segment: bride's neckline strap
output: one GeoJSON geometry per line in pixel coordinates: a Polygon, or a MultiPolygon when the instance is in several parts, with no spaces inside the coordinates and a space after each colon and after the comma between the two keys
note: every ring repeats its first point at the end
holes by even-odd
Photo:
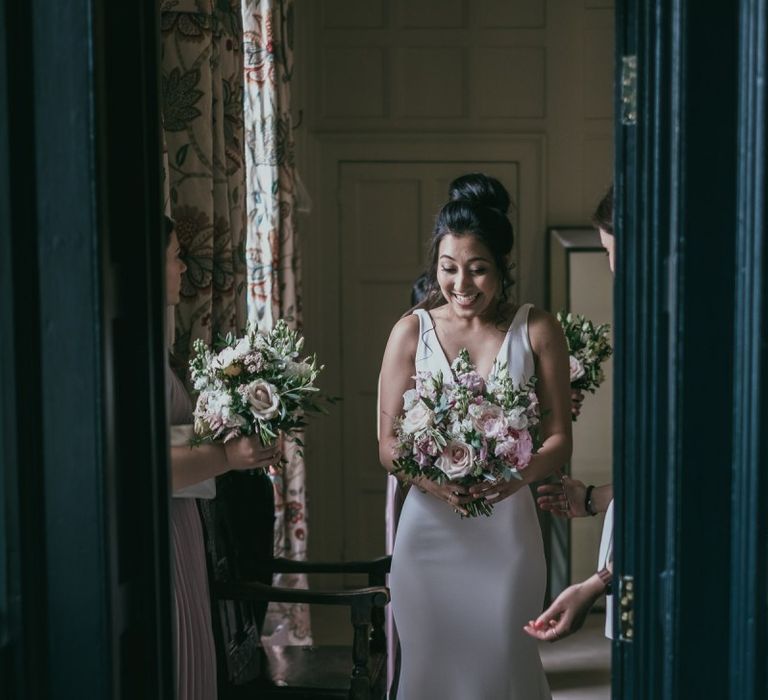
{"type": "MultiPolygon", "coordinates": [[[[518,307],[495,355],[491,370],[493,372],[493,367],[498,362],[500,357],[507,347],[511,335],[517,324],[518,320],[522,313],[530,307],[530,304],[523,304],[518,307]]],[[[437,334],[434,319],[427,309],[418,309],[413,312],[428,320],[430,324],[426,331],[432,331],[439,353],[443,361],[450,371],[452,363],[449,359],[437,334]]],[[[425,341],[422,337],[421,342],[425,341]]]]}

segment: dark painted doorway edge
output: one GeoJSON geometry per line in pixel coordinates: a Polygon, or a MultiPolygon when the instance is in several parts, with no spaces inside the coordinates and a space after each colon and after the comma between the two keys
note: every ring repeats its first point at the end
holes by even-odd
{"type": "Polygon", "coordinates": [[[173,697],[165,423],[163,297],[158,76],[158,19],[155,5],[80,1],[63,4],[48,0],[25,4],[2,2],[1,121],[4,125],[0,155],[3,265],[13,271],[13,285],[3,278],[2,356],[13,364],[2,376],[4,542],[4,590],[0,591],[3,695],[9,687],[18,699],[56,698],[173,697]],[[15,375],[15,389],[7,380],[15,375]]]}
{"type": "MultiPolygon", "coordinates": [[[[736,5],[657,0],[653,2],[622,2],[617,9],[617,76],[625,54],[638,57],[637,125],[617,127],[617,212],[620,267],[616,299],[622,385],[617,382],[617,499],[624,507],[617,520],[617,569],[635,577],[635,642],[614,644],[614,698],[766,697],[766,450],[759,437],[766,424],[766,266],[764,208],[766,24],[765,2],[745,0],[736,5]]],[[[622,107],[617,89],[617,115],[622,107]]]]}

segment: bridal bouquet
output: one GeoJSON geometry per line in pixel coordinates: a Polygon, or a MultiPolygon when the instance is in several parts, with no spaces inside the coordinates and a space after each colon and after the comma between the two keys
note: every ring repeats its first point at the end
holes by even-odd
{"type": "Polygon", "coordinates": [[[610,329],[610,324],[603,324],[597,325],[583,316],[570,313],[558,312],[556,316],[564,331],[570,354],[570,376],[571,386],[575,389],[594,393],[604,380],[605,376],[602,365],[613,352],[608,337],[610,329]]]}
{"type": "MultiPolygon", "coordinates": [[[[446,383],[441,373],[418,372],[416,376],[416,387],[404,393],[404,415],[397,421],[395,470],[410,477],[423,476],[439,483],[453,482],[469,486],[488,480],[522,478],[520,472],[530,464],[536,440],[536,428],[540,419],[533,378],[525,387],[516,388],[504,365],[495,364],[487,382],[476,372],[466,349],[462,349],[452,365],[452,381],[446,383]]],[[[483,498],[465,506],[471,516],[490,515],[494,506],[483,498]]]]}
{"type": "MultiPolygon", "coordinates": [[[[322,412],[315,380],[323,367],[318,365],[315,356],[298,359],[305,340],[296,332],[280,319],[269,333],[250,328],[241,339],[229,334],[212,349],[200,338],[194,342],[195,355],[190,362],[191,376],[198,396],[194,413],[194,427],[197,444],[219,440],[226,441],[236,437],[258,434],[265,445],[270,444],[281,430],[289,434],[305,425],[304,417],[307,412],[322,412]]],[[[301,447],[301,441],[293,435],[294,441],[301,447]]]]}

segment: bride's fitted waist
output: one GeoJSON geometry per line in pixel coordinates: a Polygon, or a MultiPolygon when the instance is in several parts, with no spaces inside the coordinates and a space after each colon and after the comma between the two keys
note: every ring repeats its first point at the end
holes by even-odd
{"type": "Polygon", "coordinates": [[[483,561],[492,569],[518,566],[525,562],[526,567],[543,562],[543,541],[533,499],[528,487],[495,505],[491,515],[461,518],[451,506],[429,494],[413,490],[406,498],[395,538],[393,572],[398,568],[401,561],[417,562],[421,565],[453,567],[457,561],[470,562],[483,561]]]}
{"type": "Polygon", "coordinates": [[[514,494],[494,505],[491,516],[461,517],[451,505],[430,494],[412,488],[405,500],[400,522],[411,510],[423,525],[425,518],[436,521],[443,525],[467,529],[481,529],[488,526],[495,527],[503,521],[513,521],[517,524],[528,521],[535,521],[538,528],[538,520],[532,494],[528,487],[524,487],[514,494]]]}

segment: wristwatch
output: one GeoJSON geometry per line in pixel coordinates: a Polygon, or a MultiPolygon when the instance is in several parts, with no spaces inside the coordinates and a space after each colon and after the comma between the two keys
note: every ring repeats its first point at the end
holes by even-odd
{"type": "Polygon", "coordinates": [[[594,485],[590,485],[586,487],[585,499],[584,503],[585,511],[591,516],[596,516],[597,512],[594,507],[592,500],[592,493],[595,487],[594,485]]]}
{"type": "Polygon", "coordinates": [[[612,582],[613,576],[611,571],[606,567],[605,567],[595,572],[605,586],[605,595],[612,595],[612,582]]]}

